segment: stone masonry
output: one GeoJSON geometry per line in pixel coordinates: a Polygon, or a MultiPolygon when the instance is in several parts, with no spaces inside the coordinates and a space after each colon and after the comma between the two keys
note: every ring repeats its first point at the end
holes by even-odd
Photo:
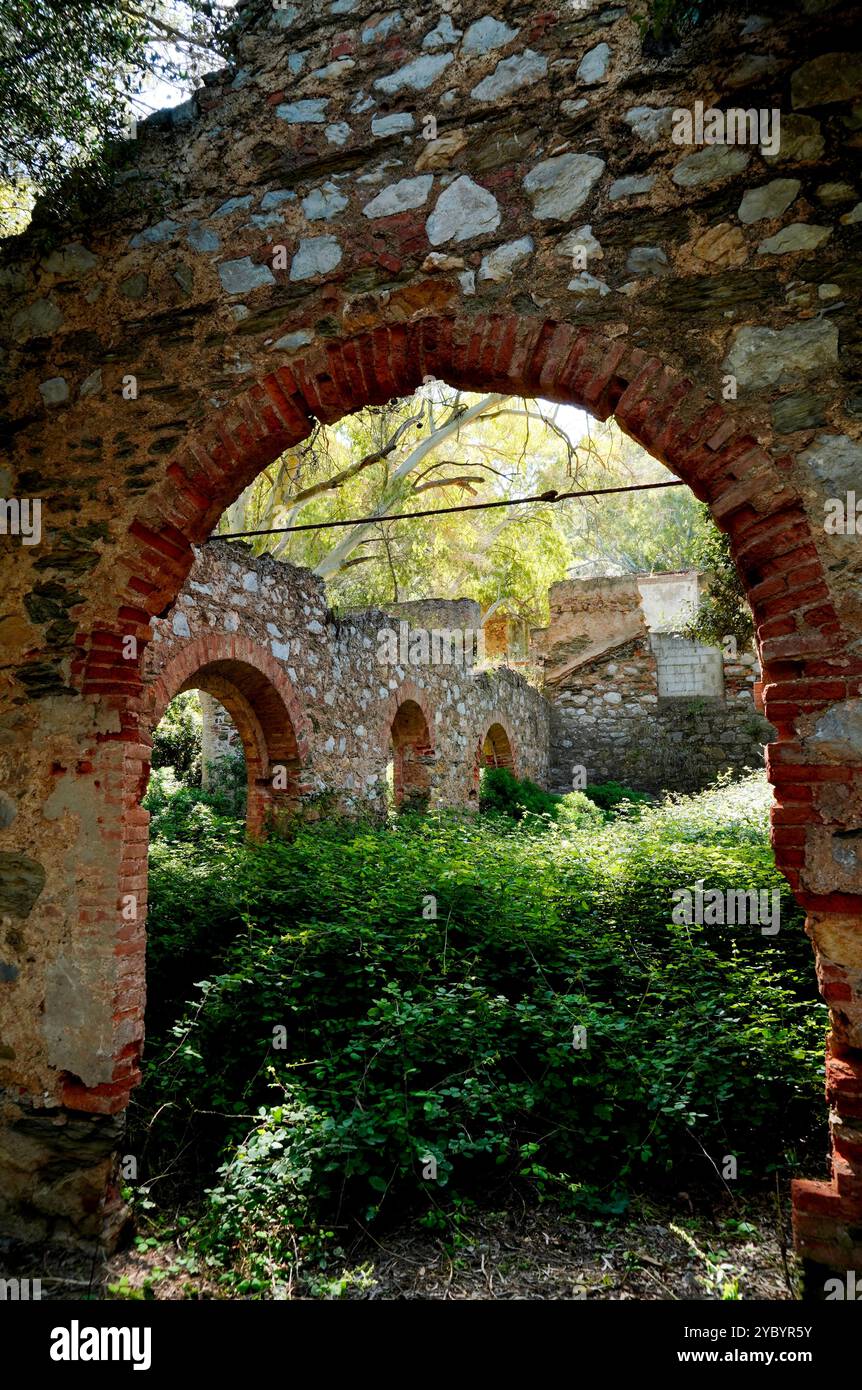
{"type": "Polygon", "coordinates": [[[684,613],[672,611],[673,590],[698,592],[697,576],[674,577],[662,575],[568,581],[554,585],[550,592],[551,624],[533,635],[534,651],[544,660],[545,692],[551,702],[551,786],[561,792],[575,785],[575,769],[584,769],[589,783],[613,780],[651,793],[666,789],[696,791],[713,780],[719,772],[762,766],[764,746],[775,732],[757,710],[754,689],[760,675],[756,655],[747,651],[723,660],[721,650],[685,640],[671,624],[684,613]],[[664,594],[662,613],[649,598],[659,588],[664,594]]]}
{"type": "MultiPolygon", "coordinates": [[[[253,477],[322,422],[411,391],[429,374],[466,390],[541,395],[616,421],[690,486],[725,530],[755,618],[765,712],[776,733],[768,748],[775,858],[804,908],[832,1024],[826,1073],[833,1156],[824,1181],[795,1186],[796,1248],[814,1263],[862,1270],[862,551],[854,513],[862,488],[860,101],[859,5],[847,2],[768,6],[754,15],[728,3],[674,46],[645,38],[636,4],[451,0],[442,8],[378,6],[375,0],[249,0],[238,7],[230,61],[185,105],[147,120],[120,152],[117,177],[96,206],[59,224],[37,207],[34,225],[0,253],[0,493],[4,499],[0,690],[0,1085],[0,1183],[3,1229],[110,1240],[120,1216],[113,1165],[122,1114],[139,1074],[143,1032],[147,818],[139,806],[149,760],[145,651],[219,516],[253,477]],[[696,133],[698,108],[741,113],[728,143],[696,133]],[[39,539],[17,535],[14,503],[44,503],[39,539]],[[825,526],[840,503],[846,524],[825,526]]],[[[302,766],[301,728],[274,750],[302,766]]]]}
{"type": "MultiPolygon", "coordinates": [[[[317,802],[336,812],[380,814],[386,809],[386,767],[393,755],[393,728],[404,705],[420,711],[412,744],[422,735],[430,806],[475,806],[475,771],[490,730],[503,731],[515,772],[544,784],[548,781],[549,709],[543,697],[518,674],[505,668],[483,671],[460,659],[456,644],[438,644],[436,660],[411,660],[411,640],[419,633],[481,631],[480,605],[466,600],[397,606],[390,612],[367,609],[338,620],[327,608],[324,583],[310,572],[253,553],[241,544],[213,541],[203,547],[172,611],[156,622],[145,660],[145,690],[152,729],[175,694],[190,687],[210,692],[226,707],[242,737],[249,773],[249,824],[262,829],[268,809],[282,803],[317,802]],[[389,632],[398,637],[397,662],[380,661],[390,645],[380,637],[389,632]],[[285,766],[289,775],[283,788],[272,788],[273,767],[285,766]]],[[[424,655],[413,642],[412,656],[424,655]]]]}
{"type": "Polygon", "coordinates": [[[201,727],[201,762],[202,784],[206,789],[212,780],[212,770],[222,759],[242,752],[242,741],[235,725],[222,705],[206,692],[201,691],[200,698],[202,720],[201,727]]]}

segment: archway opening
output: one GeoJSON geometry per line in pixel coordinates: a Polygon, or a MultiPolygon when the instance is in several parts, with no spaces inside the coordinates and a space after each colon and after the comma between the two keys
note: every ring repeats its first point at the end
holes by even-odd
{"type": "Polygon", "coordinates": [[[225,707],[205,690],[199,693],[202,719],[201,732],[201,787],[208,795],[224,799],[232,814],[244,816],[247,808],[247,770],[241,736],[225,707]]]}
{"type": "Polygon", "coordinates": [[[503,768],[516,775],[515,759],[511,740],[507,731],[499,721],[495,720],[487,728],[486,732],[479,737],[471,770],[468,804],[472,807],[477,807],[481,796],[482,780],[486,769],[503,768]]]}
{"type": "MultiPolygon", "coordinates": [[[[213,703],[206,708],[213,719],[204,744],[204,710],[201,711],[201,763],[207,753],[207,767],[201,766],[198,774],[202,784],[209,783],[209,791],[219,790],[225,798],[236,800],[237,812],[243,804],[248,834],[257,838],[265,834],[269,822],[293,811],[298,803],[300,763],[295,727],[283,697],[266,672],[247,661],[227,658],[208,661],[183,678],[176,691],[177,697],[194,690],[213,703]],[[219,709],[226,718],[220,737],[216,720],[219,709]],[[237,795],[244,771],[245,795],[237,795]],[[218,744],[226,745],[219,755],[218,744]]],[[[176,679],[175,665],[189,661],[181,655],[163,673],[155,689],[155,714],[161,718],[161,701],[176,679]]]]}
{"type": "Polygon", "coordinates": [[[399,705],[391,726],[390,735],[392,754],[392,794],[395,807],[400,810],[423,810],[428,807],[431,793],[431,771],[434,761],[434,750],[427,720],[419,704],[410,698],[399,705]]]}
{"type": "MultiPolygon", "coordinates": [[[[583,378],[577,390],[542,370],[549,359],[563,378],[567,375],[570,329],[546,326],[535,377],[521,362],[514,388],[518,395],[540,386],[543,398],[585,406],[602,421],[615,412],[622,429],[689,483],[699,500],[707,500],[731,537],[737,562],[772,669],[765,668],[765,684],[792,679],[804,664],[793,657],[787,602],[794,586],[789,551],[800,545],[810,566],[810,557],[797,499],[778,486],[771,494],[762,477],[772,466],[753,439],[723,420],[721,408],[708,402],[687,400],[685,390],[636,351],[630,364],[615,348],[579,367],[577,350],[572,349],[573,373],[583,378]],[[758,503],[762,492],[775,498],[776,517],[758,503]],[[770,600],[780,593],[776,626],[770,627],[770,600]],[[753,493],[741,481],[752,469],[757,476],[753,493]],[[657,373],[661,376],[655,390],[667,400],[657,403],[650,384],[657,373]],[[786,530],[793,537],[789,550],[781,537],[786,530]],[[763,531],[771,538],[768,550],[761,542],[763,531]],[[564,342],[554,347],[558,330],[564,342]]],[[[335,349],[328,361],[277,373],[262,388],[277,413],[277,454],[283,446],[283,428],[296,408],[312,410],[321,422],[334,422],[368,401],[382,402],[415,386],[415,371],[436,363],[418,348],[414,361],[409,356],[409,344],[398,338],[398,362],[408,367],[403,385],[395,367],[385,384],[376,374],[388,349],[375,337],[369,341],[374,373],[353,370],[364,345],[355,345],[352,366],[346,348],[344,364],[336,360],[341,349],[335,349]]],[[[393,802],[399,807],[427,803],[433,745],[421,705],[403,698],[390,724],[393,802]]],[[[514,769],[512,741],[495,719],[474,746],[477,776],[485,766],[514,769]]],[[[799,831],[779,832],[780,866],[795,888],[800,884],[799,831]]],[[[484,388],[490,382],[484,369],[459,362],[456,370],[441,368],[440,380],[453,381],[469,391],[484,388]]],[[[780,741],[791,738],[792,722],[779,705],[775,724],[780,741]]],[[[438,345],[430,321],[415,334],[438,345]]],[[[504,371],[491,371],[490,383],[501,388],[504,371]]],[[[807,568],[802,575],[808,597],[814,579],[807,568]]],[[[303,423],[298,437],[309,432],[303,423]]]]}
{"type": "Polygon", "coordinates": [[[489,728],[481,745],[481,767],[505,768],[511,771],[515,772],[513,749],[507,732],[500,723],[495,722],[489,728]]]}
{"type": "Polygon", "coordinates": [[[205,690],[190,689],[174,697],[154,730],[150,777],[145,802],[152,816],[158,809],[165,810],[174,797],[185,791],[185,804],[192,805],[198,798],[219,814],[245,820],[247,808],[247,766],[242,737],[227,708],[205,690]]]}

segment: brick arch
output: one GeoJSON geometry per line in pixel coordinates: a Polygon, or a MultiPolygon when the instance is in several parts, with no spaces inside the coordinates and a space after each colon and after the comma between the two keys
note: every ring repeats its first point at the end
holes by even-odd
{"type": "Polygon", "coordinates": [[[485,767],[506,767],[517,776],[518,770],[516,750],[517,742],[510,719],[498,709],[484,718],[474,742],[474,756],[469,776],[468,801],[473,804],[478,804],[481,770],[485,767]]]}
{"type": "Polygon", "coordinates": [[[288,678],[269,652],[242,636],[204,635],[192,641],[173,657],[147,688],[146,700],[150,729],[155,728],[174,696],[187,690],[200,689],[212,695],[226,708],[239,732],[246,758],[248,795],[247,827],[251,836],[263,835],[269,814],[294,804],[299,796],[301,771],[309,757],[309,724],[288,678]],[[285,768],[284,776],[274,785],[274,768],[285,768]]]}
{"type": "MultiPolygon", "coordinates": [[[[113,629],[84,638],[73,673],[87,695],[133,695],[131,684],[115,685],[111,671],[120,634],[135,630],[146,639],[149,617],[173,600],[192,563],[192,545],[205,538],[223,509],[276,454],[307,436],[315,419],[333,423],[350,411],[411,392],[428,375],[465,389],[536,395],[582,408],[602,421],[613,414],[622,429],[690,486],[728,536],[755,620],[764,680],[764,713],[778,733],[767,753],[767,774],[775,789],[771,837],[777,863],[805,910],[833,1023],[827,1073],[833,1117],[833,1181],[797,1184],[794,1210],[799,1248],[813,1258],[836,1262],[834,1240],[822,1233],[862,1223],[862,1147],[850,1137],[862,1103],[862,902],[859,888],[835,893],[820,870],[837,833],[858,829],[859,812],[835,813],[821,795],[824,785],[840,783],[851,806],[862,770],[849,763],[827,767],[817,742],[802,733],[831,707],[862,695],[862,661],[850,654],[849,640],[836,613],[801,497],[789,480],[790,457],[772,457],[737,409],[732,414],[699,386],[641,348],[559,320],[477,313],[387,325],[345,341],[328,341],[269,374],[205,424],[170,460],[162,480],[129,530],[121,571],[128,576],[113,629]],[[838,1184],[842,1163],[850,1164],[850,1177],[838,1184]]],[[[132,747],[138,737],[133,703],[120,699],[120,719],[132,747]]],[[[862,1241],[839,1258],[862,1267],[862,1241]]]]}
{"type": "Polygon", "coordinates": [[[432,795],[432,770],[435,757],[435,723],[431,707],[425,692],[408,678],[389,698],[384,707],[380,727],[384,748],[388,743],[393,750],[394,774],[394,794],[396,807],[410,800],[425,801],[432,795]]]}
{"type": "MultiPolygon", "coordinates": [[[[583,409],[602,421],[613,415],[621,428],[691,487],[726,532],[755,619],[763,676],[764,712],[779,734],[766,759],[769,777],[778,790],[773,817],[773,844],[778,864],[806,909],[860,910],[862,896],[814,893],[802,882],[808,804],[799,788],[816,780],[804,770],[814,761],[799,744],[796,723],[862,692],[862,659],[849,657],[848,636],[835,611],[801,496],[788,479],[789,456],[773,458],[741,418],[641,348],[558,320],[496,314],[426,318],[410,324],[383,325],[358,337],[318,346],[270,374],[210,420],[177,451],[129,532],[118,572],[126,576],[111,628],[82,635],[72,674],[87,695],[134,694],[135,677],[116,650],[130,631],[147,640],[149,618],[173,601],[193,561],[192,546],[204,539],[225,507],[277,454],[306,437],[316,420],[334,422],[353,410],[409,393],[430,375],[463,389],[537,395],[583,409]]],[[[121,717],[133,740],[136,720],[124,700],[121,717]]]]}
{"type": "Polygon", "coordinates": [[[788,457],[774,459],[739,417],[645,351],[557,320],[482,315],[425,320],[385,327],[340,343],[330,343],[271,373],[195,432],[168,463],[162,483],[152,490],[129,532],[115,573],[125,576],[111,633],[100,628],[80,636],[72,674],[87,694],[130,694],[134,680],[117,689],[115,670],[129,666],[111,651],[117,636],[137,630],[146,641],[148,620],[173,601],[193,561],[191,546],[205,539],[226,506],[280,452],[308,436],[316,420],[332,423],[354,410],[411,392],[429,374],[465,390],[497,390],[575,405],[603,421],[613,414],[620,427],[690,486],[729,537],[756,622],[764,672],[764,700],[774,702],[766,717],[788,728],[784,665],[843,659],[846,637],[832,605],[801,497],[787,479],[788,457]]]}
{"type": "Polygon", "coordinates": [[[377,723],[382,738],[386,738],[401,705],[408,701],[417,705],[423,714],[429,734],[432,748],[434,748],[436,720],[434,711],[426,691],[409,677],[403,680],[396,690],[392,692],[380,708],[377,723]]]}
{"type": "MultiPolygon", "coordinates": [[[[118,572],[127,576],[117,607],[123,633],[171,604],[192,563],[190,546],[205,539],[226,506],[280,452],[308,436],[316,420],[332,423],[354,410],[412,392],[428,374],[466,390],[500,390],[511,394],[536,395],[583,409],[602,421],[613,414],[620,427],[690,486],[729,535],[757,624],[761,651],[767,670],[787,661],[818,660],[841,654],[846,637],[831,605],[801,496],[788,481],[789,456],[773,458],[741,419],[644,350],[556,320],[481,315],[436,319],[391,326],[316,350],[269,375],[208,421],[175,455],[129,530],[118,572]]],[[[73,674],[82,673],[85,690],[102,691],[110,664],[95,632],[83,637],[73,674]]],[[[764,698],[778,695],[767,677],[764,698]]]]}
{"type": "MultiPolygon", "coordinates": [[[[859,830],[861,767],[853,751],[835,754],[816,730],[820,717],[862,695],[862,667],[834,607],[801,496],[790,482],[790,455],[772,457],[736,406],[732,413],[695,383],[641,348],[573,323],[513,314],[462,313],[379,326],[358,336],[321,343],[274,370],[188,434],[142,502],[118,557],[93,572],[93,593],[101,589],[100,620],[78,634],[69,683],[115,717],[117,728],[96,740],[100,750],[121,745],[109,766],[125,797],[124,844],[118,867],[120,883],[146,885],[136,815],[146,749],[141,746],[142,676],[122,658],[123,639],[131,633],[147,643],[150,619],[173,601],[193,561],[192,546],[206,538],[221,512],[274,456],[307,436],[315,419],[332,423],[353,410],[408,393],[429,375],[464,389],[535,395],[581,407],[602,421],[613,414],[621,428],[689,485],[730,537],[732,551],[755,618],[763,670],[765,714],[778,733],[766,756],[768,775],[776,790],[771,836],[778,865],[808,913],[808,928],[818,952],[818,971],[834,1022],[828,1068],[835,1157],[832,1182],[796,1185],[797,1242],[805,1253],[834,1264],[840,1238],[843,1261],[862,1267],[862,1240],[847,1246],[847,1231],[862,1226],[862,1147],[853,1136],[862,1105],[862,880],[835,891],[828,874],[835,837],[859,830]]],[[[65,1104],[85,1110],[121,1111],[134,1084],[140,1033],[127,1007],[114,1015],[123,1025],[111,1080],[64,1091],[65,1104]]],[[[117,910],[110,888],[83,909],[117,910]]],[[[126,958],[143,957],[143,931],[126,945],[126,958]]],[[[121,998],[130,995],[125,976],[116,975],[121,998]]]]}

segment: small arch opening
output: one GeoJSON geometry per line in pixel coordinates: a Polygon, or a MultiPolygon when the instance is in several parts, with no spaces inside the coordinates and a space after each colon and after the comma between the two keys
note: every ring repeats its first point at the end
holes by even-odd
{"type": "Polygon", "coordinates": [[[429,804],[431,793],[431,771],[435,756],[428,724],[424,712],[416,701],[408,699],[401,703],[392,722],[390,736],[392,756],[392,800],[397,810],[426,810],[429,804]]]}
{"type": "MultiPolygon", "coordinates": [[[[299,778],[301,765],[295,728],[283,698],[266,673],[248,662],[235,659],[211,660],[181,680],[168,709],[172,709],[191,692],[197,692],[196,701],[187,705],[190,711],[196,707],[200,727],[197,784],[233,798],[237,814],[245,814],[247,833],[257,838],[264,836],[269,822],[295,810],[300,797],[299,778]]],[[[163,673],[163,681],[171,694],[170,673],[163,673]]]]}
{"type": "Polygon", "coordinates": [[[509,736],[501,724],[495,722],[490,727],[481,746],[481,766],[486,767],[504,767],[514,772],[514,756],[509,736]]]}
{"type": "Polygon", "coordinates": [[[192,804],[199,793],[218,814],[245,820],[247,808],[247,770],[244,744],[236,724],[223,704],[205,690],[190,689],[172,698],[154,731],[147,804],[152,814],[159,814],[181,789],[188,789],[188,804],[192,804]]]}
{"type": "Polygon", "coordinates": [[[477,808],[480,802],[482,778],[486,769],[495,768],[505,768],[516,775],[514,754],[511,741],[506,730],[500,722],[494,721],[489,726],[484,736],[480,736],[476,748],[468,794],[468,805],[477,808]]]}

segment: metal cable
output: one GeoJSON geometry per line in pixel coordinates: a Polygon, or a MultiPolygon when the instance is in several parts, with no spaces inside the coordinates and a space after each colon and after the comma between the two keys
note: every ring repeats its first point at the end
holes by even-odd
{"type": "Polygon", "coordinates": [[[645,484],[614,487],[575,492],[561,493],[551,490],[539,495],[520,498],[469,504],[462,504],[449,507],[414,511],[407,513],[383,514],[371,516],[231,533],[214,533],[214,539],[237,539],[361,525],[379,522],[384,522],[519,505],[537,502],[555,503],[573,499],[685,486],[682,479],[645,484]]]}

